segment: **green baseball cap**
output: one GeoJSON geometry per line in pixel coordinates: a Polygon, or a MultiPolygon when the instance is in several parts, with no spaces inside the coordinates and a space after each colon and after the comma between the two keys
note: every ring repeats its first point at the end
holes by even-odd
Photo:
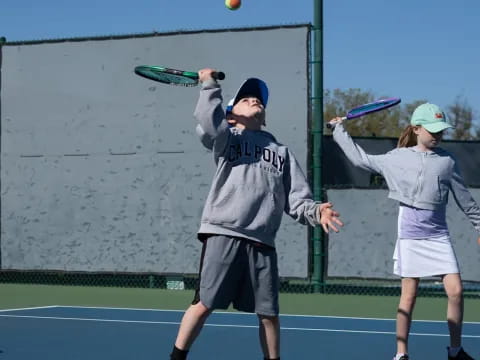
{"type": "Polygon", "coordinates": [[[453,127],[446,115],[437,105],[429,103],[425,103],[417,107],[414,111],[411,118],[411,125],[419,125],[425,128],[428,132],[432,133],[436,133],[444,130],[453,127]]]}

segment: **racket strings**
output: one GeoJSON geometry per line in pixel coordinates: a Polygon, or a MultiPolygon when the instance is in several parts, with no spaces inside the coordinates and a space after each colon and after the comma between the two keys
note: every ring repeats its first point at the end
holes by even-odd
{"type": "Polygon", "coordinates": [[[140,66],[135,69],[135,71],[137,74],[143,77],[163,83],[171,85],[190,87],[196,86],[198,83],[198,76],[186,75],[180,73],[173,73],[173,69],[169,71],[165,69],[161,70],[156,70],[154,67],[140,66]]]}
{"type": "Polygon", "coordinates": [[[399,103],[401,101],[398,99],[393,99],[389,100],[384,100],[371,103],[360,106],[351,110],[348,114],[351,117],[356,117],[361,115],[370,113],[389,108],[399,103]]]}
{"type": "Polygon", "coordinates": [[[197,85],[197,81],[191,79],[184,76],[166,73],[159,73],[154,75],[155,78],[157,78],[157,81],[170,84],[173,85],[191,87],[197,85]]]}

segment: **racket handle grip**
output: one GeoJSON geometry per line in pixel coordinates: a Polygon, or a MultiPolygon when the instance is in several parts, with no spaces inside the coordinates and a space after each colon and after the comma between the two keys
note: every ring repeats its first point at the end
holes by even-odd
{"type": "Polygon", "coordinates": [[[220,71],[221,72],[217,72],[216,71],[212,72],[211,76],[216,80],[224,80],[225,78],[225,73],[220,71]]]}
{"type": "MultiPolygon", "coordinates": [[[[332,129],[334,127],[331,123],[327,123],[326,126],[328,129],[332,129]]],[[[347,117],[342,117],[341,120],[343,121],[347,120],[347,117]]]]}

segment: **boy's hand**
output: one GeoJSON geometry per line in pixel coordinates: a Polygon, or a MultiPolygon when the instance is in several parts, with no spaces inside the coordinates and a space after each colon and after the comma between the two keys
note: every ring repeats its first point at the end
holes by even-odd
{"type": "Polygon", "coordinates": [[[199,82],[202,83],[208,80],[212,80],[213,78],[212,73],[216,71],[215,70],[210,68],[206,68],[198,71],[199,77],[199,82]]]}
{"type": "Polygon", "coordinates": [[[343,224],[339,219],[340,214],[333,209],[331,203],[323,203],[318,206],[318,216],[320,219],[320,223],[326,233],[329,233],[329,228],[336,232],[339,231],[335,225],[336,224],[341,227],[343,224]]]}

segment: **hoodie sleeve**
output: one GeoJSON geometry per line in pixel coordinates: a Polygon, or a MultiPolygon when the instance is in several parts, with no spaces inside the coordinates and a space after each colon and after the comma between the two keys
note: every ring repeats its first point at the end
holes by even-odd
{"type": "Polygon", "coordinates": [[[354,166],[361,168],[365,170],[382,174],[384,163],[385,155],[371,155],[366,153],[359,145],[355,143],[342,124],[336,124],[333,133],[333,140],[337,143],[354,166]]]}
{"type": "Polygon", "coordinates": [[[455,161],[452,177],[450,183],[450,189],[458,206],[465,214],[470,220],[476,230],[480,233],[480,209],[478,205],[467,188],[462,177],[456,162],[455,161]]]}
{"type": "Polygon", "coordinates": [[[322,203],[314,201],[310,187],[304,174],[299,164],[296,159],[290,151],[288,151],[288,158],[286,162],[286,168],[284,172],[284,181],[285,191],[287,196],[284,210],[288,215],[301,224],[315,226],[321,224],[317,216],[317,208],[322,203]]]}
{"type": "Polygon", "coordinates": [[[202,86],[197,104],[194,112],[194,116],[198,123],[196,128],[196,132],[204,146],[209,149],[214,151],[216,158],[221,155],[224,151],[230,135],[229,126],[226,120],[225,113],[222,106],[223,100],[220,87],[214,80],[204,82],[202,86]]]}

